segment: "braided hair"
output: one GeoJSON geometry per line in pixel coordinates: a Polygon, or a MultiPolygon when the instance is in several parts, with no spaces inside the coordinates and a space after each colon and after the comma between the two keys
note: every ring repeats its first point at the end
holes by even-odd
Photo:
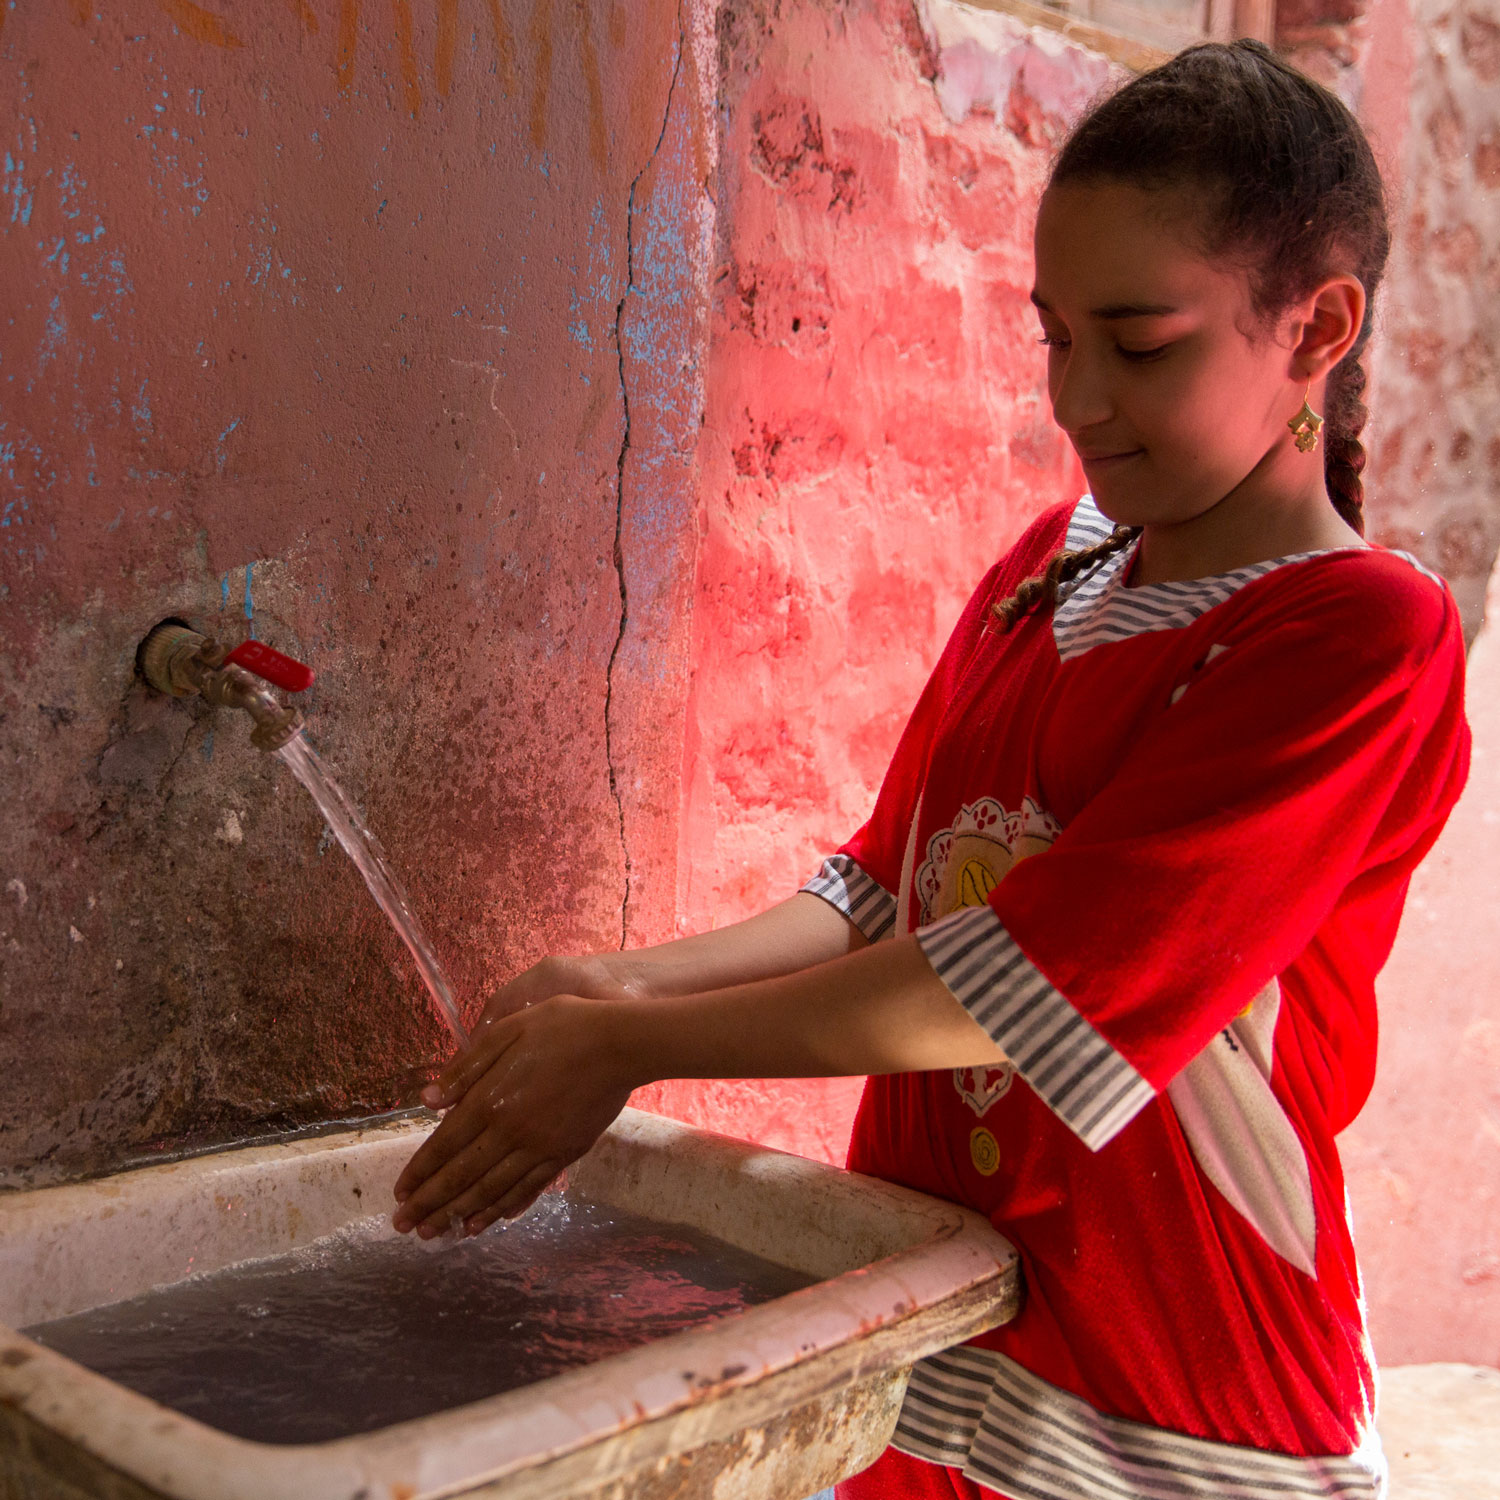
{"type": "MultiPolygon", "coordinates": [[[[1054,164],[1048,183],[1124,182],[1147,189],[1192,186],[1203,190],[1205,248],[1211,256],[1241,259],[1249,269],[1252,310],[1267,327],[1334,273],[1353,274],[1367,291],[1364,319],[1352,349],[1328,375],[1323,429],[1325,488],[1338,514],[1361,535],[1364,531],[1362,472],[1367,458],[1360,437],[1369,413],[1362,400],[1367,379],[1361,360],[1372,330],[1373,304],[1390,249],[1384,190],[1373,154],[1358,122],[1338,98],[1253,40],[1195,46],[1135,79],[1096,106],[1072,131],[1054,164]]],[[[1044,601],[1055,601],[1057,587],[1135,539],[1139,528],[1120,528],[1105,542],[1082,553],[1062,552],[993,609],[1005,629],[1044,601]]]]}

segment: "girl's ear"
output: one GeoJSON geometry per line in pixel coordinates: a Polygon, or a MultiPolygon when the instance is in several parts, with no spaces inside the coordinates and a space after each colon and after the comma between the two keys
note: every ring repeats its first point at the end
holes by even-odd
{"type": "Polygon", "coordinates": [[[1352,275],[1340,275],[1326,282],[1295,310],[1291,331],[1292,348],[1289,375],[1297,383],[1316,384],[1349,353],[1358,340],[1364,319],[1367,297],[1362,283],[1352,275]]]}

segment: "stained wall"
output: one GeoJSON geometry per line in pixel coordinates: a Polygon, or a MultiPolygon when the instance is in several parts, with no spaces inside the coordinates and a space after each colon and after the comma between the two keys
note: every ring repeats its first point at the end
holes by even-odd
{"type": "MultiPolygon", "coordinates": [[[[685,932],[726,924],[791,894],[866,817],[902,726],[939,650],[978,578],[1039,510],[1084,488],[1074,458],[1051,420],[1031,303],[1031,222],[1051,146],[1112,73],[1104,59],[998,14],[940,2],[917,11],[902,0],[843,5],[735,0],[719,9],[720,96],[726,122],[715,194],[719,219],[697,518],[699,534],[681,836],[679,922],[685,932]]],[[[842,1163],[861,1080],[663,1084],[642,1099],[688,1119],[842,1163]]]]}
{"type": "Polygon", "coordinates": [[[404,956],[306,798],[227,715],[153,697],[132,676],[136,641],[161,617],[183,614],[230,638],[249,631],[311,661],[320,675],[305,704],[314,738],[388,846],[471,1012],[493,982],[546,951],[611,946],[674,899],[677,783],[692,501],[684,458],[698,425],[708,135],[695,54],[675,5],[316,0],[246,9],[161,0],[0,7],[0,81],[6,118],[0,212],[0,774],[6,811],[0,842],[0,1181],[47,1180],[175,1146],[406,1103],[447,1045],[404,956]]]}
{"type": "MultiPolygon", "coordinates": [[[[1371,363],[1374,388],[1370,478],[1380,540],[1410,549],[1450,580],[1472,639],[1483,618],[1486,585],[1500,545],[1500,4],[1487,0],[1451,4],[1430,0],[1401,0],[1410,15],[1404,30],[1410,63],[1402,129],[1389,158],[1396,184],[1393,249],[1381,336],[1371,363]]],[[[1371,67],[1383,65],[1383,55],[1372,50],[1371,67]]]]}

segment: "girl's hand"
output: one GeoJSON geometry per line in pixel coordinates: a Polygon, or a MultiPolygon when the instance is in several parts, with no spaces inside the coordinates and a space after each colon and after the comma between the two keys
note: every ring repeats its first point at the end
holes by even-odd
{"type": "Polygon", "coordinates": [[[423,1092],[425,1102],[434,1087],[445,1098],[453,1092],[448,1083],[460,1074],[460,1066],[482,1034],[497,1021],[548,998],[563,995],[601,1000],[611,1000],[645,993],[644,983],[633,970],[622,971],[621,955],[591,955],[579,957],[547,957],[503,985],[488,1000],[467,1049],[455,1057],[436,1083],[423,1092]]]}
{"type": "Polygon", "coordinates": [[[612,1000],[554,993],[532,1002],[522,987],[537,971],[533,969],[497,993],[470,1045],[440,1079],[431,1103],[453,1107],[397,1178],[395,1228],[431,1239],[459,1220],[468,1234],[476,1234],[498,1219],[522,1214],[554,1176],[587,1151],[615,1118],[640,1080],[611,1022],[612,1000]]]}

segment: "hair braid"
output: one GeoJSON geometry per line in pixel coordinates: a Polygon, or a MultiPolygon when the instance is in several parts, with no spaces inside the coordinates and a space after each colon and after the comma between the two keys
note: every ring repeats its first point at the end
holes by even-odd
{"type": "Polygon", "coordinates": [[[1367,377],[1360,359],[1366,339],[1363,335],[1352,351],[1330,373],[1326,390],[1324,479],[1327,492],[1338,514],[1358,533],[1364,535],[1363,489],[1361,475],[1366,463],[1366,452],[1359,438],[1368,417],[1368,410],[1362,399],[1367,377]]]}
{"type": "Polygon", "coordinates": [[[1059,551],[1050,558],[1042,574],[1030,577],[1023,581],[1010,596],[993,604],[990,611],[1001,623],[1001,633],[1008,632],[1020,619],[1043,603],[1054,604],[1059,588],[1126,547],[1140,535],[1140,527],[1116,526],[1107,538],[1086,548],[1059,551]]]}

